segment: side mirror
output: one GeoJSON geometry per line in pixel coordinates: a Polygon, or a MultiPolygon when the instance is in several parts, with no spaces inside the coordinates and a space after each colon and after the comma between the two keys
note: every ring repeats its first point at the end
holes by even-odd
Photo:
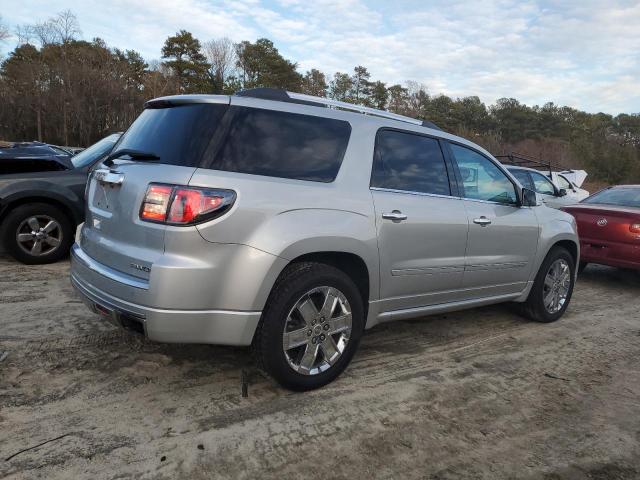
{"type": "Polygon", "coordinates": [[[559,198],[560,197],[563,197],[567,195],[567,193],[566,189],[560,189],[558,193],[559,198]]]}
{"type": "Polygon", "coordinates": [[[526,188],[522,188],[522,206],[533,207],[538,205],[537,195],[535,191],[526,188]]]}

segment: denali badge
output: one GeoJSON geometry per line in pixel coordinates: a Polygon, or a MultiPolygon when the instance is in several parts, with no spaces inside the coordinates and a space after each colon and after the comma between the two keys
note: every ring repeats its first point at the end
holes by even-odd
{"type": "Polygon", "coordinates": [[[145,271],[143,272],[149,273],[151,270],[151,268],[143,265],[132,263],[130,263],[130,267],[140,271],[145,271]]]}
{"type": "Polygon", "coordinates": [[[606,218],[602,218],[596,221],[597,225],[602,227],[606,226],[608,222],[606,218]]]}

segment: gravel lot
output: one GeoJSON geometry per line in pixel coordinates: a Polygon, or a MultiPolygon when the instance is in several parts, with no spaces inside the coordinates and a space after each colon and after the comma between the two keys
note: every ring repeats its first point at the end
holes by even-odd
{"type": "Polygon", "coordinates": [[[580,277],[568,315],[553,325],[524,322],[505,305],[379,326],[367,333],[351,366],[335,383],[316,392],[296,394],[283,390],[252,367],[246,349],[206,346],[153,344],[120,332],[88,312],[75,296],[68,280],[68,261],[42,267],[22,266],[0,255],[0,350],[9,354],[0,364],[0,477],[61,479],[186,478],[416,478],[455,479],[459,478],[640,479],[640,273],[590,266],[580,277]],[[243,374],[248,381],[248,398],[240,395],[243,374]]]}

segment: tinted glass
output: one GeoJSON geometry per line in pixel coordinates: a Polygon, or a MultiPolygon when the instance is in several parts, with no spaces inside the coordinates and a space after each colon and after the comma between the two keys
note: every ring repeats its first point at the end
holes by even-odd
{"type": "Polygon", "coordinates": [[[468,148],[453,144],[451,145],[462,179],[465,198],[489,201],[507,204],[516,204],[517,200],[516,191],[514,186],[508,178],[492,161],[480,154],[468,148]]]}
{"type": "Polygon", "coordinates": [[[388,130],[382,130],[377,134],[371,185],[375,187],[434,194],[450,195],[450,186],[444,158],[438,141],[434,139],[417,135],[388,130]]]}
{"type": "Polygon", "coordinates": [[[71,160],[75,168],[82,168],[95,162],[103,157],[110,152],[120,136],[117,134],[113,134],[101,140],[74,156],[71,160]]]}
{"type": "Polygon", "coordinates": [[[522,186],[531,190],[534,190],[533,184],[529,175],[527,171],[515,169],[508,169],[511,174],[520,182],[522,186]]]}
{"type": "Polygon", "coordinates": [[[624,187],[622,188],[610,188],[597,193],[580,202],[582,203],[605,204],[640,208],[640,187],[624,187]]]}
{"type": "Polygon", "coordinates": [[[330,182],[334,180],[340,168],[349,140],[351,129],[349,122],[320,117],[253,108],[237,107],[230,107],[218,132],[215,149],[208,167],[213,169],[259,175],[323,182],[330,182]]]}
{"type": "Polygon", "coordinates": [[[537,193],[551,195],[555,195],[555,191],[553,185],[550,180],[549,180],[543,175],[539,173],[535,172],[530,172],[530,174],[534,183],[534,188],[537,193]]]}
{"type": "Polygon", "coordinates": [[[145,109],[122,137],[120,142],[115,146],[114,151],[122,149],[132,149],[154,154],[160,157],[159,163],[189,166],[199,166],[223,115],[227,109],[227,105],[209,104],[192,104],[161,108],[153,108],[145,109]]]}

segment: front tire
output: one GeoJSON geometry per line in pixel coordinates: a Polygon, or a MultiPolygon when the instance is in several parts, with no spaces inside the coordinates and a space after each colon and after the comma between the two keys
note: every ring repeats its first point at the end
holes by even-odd
{"type": "Polygon", "coordinates": [[[254,354],[259,365],[279,383],[286,388],[297,391],[311,390],[328,384],[341,374],[350,362],[358,346],[364,326],[364,316],[363,301],[357,287],[345,273],[329,265],[311,262],[291,264],[282,273],[271,293],[253,342],[254,354]]]}
{"type": "Polygon", "coordinates": [[[74,233],[72,222],[58,207],[41,203],[31,203],[15,207],[5,218],[3,226],[3,244],[9,254],[18,261],[27,264],[47,264],[57,261],[67,255],[73,240],[74,233]]]}
{"type": "Polygon", "coordinates": [[[569,305],[575,283],[575,261],[569,252],[564,248],[557,246],[552,248],[543,262],[536,276],[534,283],[527,299],[522,308],[523,314],[531,320],[544,323],[549,323],[558,320],[565,312],[569,305]]]}

